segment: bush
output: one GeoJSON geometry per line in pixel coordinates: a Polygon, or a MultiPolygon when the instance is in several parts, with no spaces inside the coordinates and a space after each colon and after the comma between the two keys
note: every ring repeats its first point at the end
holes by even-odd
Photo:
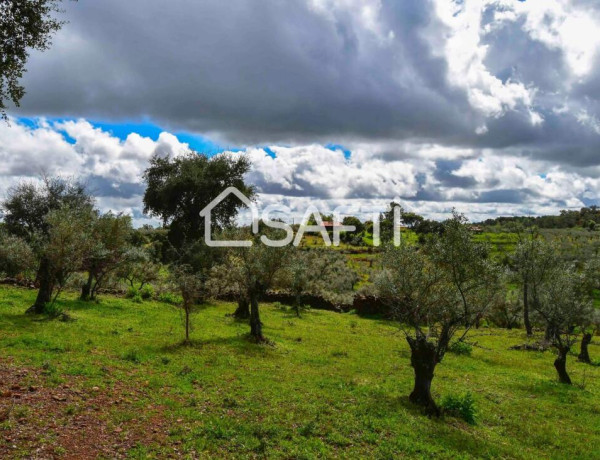
{"type": "Polygon", "coordinates": [[[55,303],[51,302],[50,303],[46,303],[44,307],[44,313],[49,316],[47,317],[53,318],[57,318],[64,314],[64,309],[55,303]]]}
{"type": "Polygon", "coordinates": [[[454,354],[459,355],[463,355],[470,356],[472,352],[472,347],[470,344],[463,341],[458,341],[454,343],[449,347],[449,351],[454,354]]]}
{"type": "Polygon", "coordinates": [[[445,397],[442,402],[441,406],[445,413],[462,419],[469,424],[474,425],[476,424],[476,410],[472,393],[468,392],[462,396],[450,395],[445,397]]]}
{"type": "Polygon", "coordinates": [[[142,299],[147,300],[152,298],[154,294],[154,289],[152,285],[146,284],[139,290],[140,296],[141,294],[142,299]]]}
{"type": "Polygon", "coordinates": [[[181,296],[179,296],[173,293],[169,292],[163,292],[158,296],[158,300],[161,302],[167,303],[173,305],[178,305],[182,303],[182,299],[181,296]]]}
{"type": "Polygon", "coordinates": [[[131,298],[133,302],[138,303],[143,303],[143,299],[140,293],[138,292],[131,298]]]}
{"type": "Polygon", "coordinates": [[[139,291],[137,288],[133,287],[129,287],[126,292],[126,298],[130,298],[132,299],[137,296],[139,296],[139,291]]]}

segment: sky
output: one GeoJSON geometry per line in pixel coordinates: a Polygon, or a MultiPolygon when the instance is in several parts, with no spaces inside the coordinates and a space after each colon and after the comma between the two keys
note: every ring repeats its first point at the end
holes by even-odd
{"type": "Polygon", "coordinates": [[[400,201],[405,208],[440,220],[454,207],[474,221],[501,215],[541,215],[600,203],[600,2],[593,0],[235,0],[172,1],[146,0],[81,0],[64,4],[67,23],[56,35],[49,51],[32,53],[23,82],[27,92],[20,107],[9,110],[10,124],[0,123],[0,197],[20,181],[37,180],[41,173],[81,178],[97,196],[99,208],[132,214],[137,225],[154,222],[142,213],[143,173],[152,155],[182,155],[190,149],[206,154],[248,155],[253,164],[247,179],[258,187],[260,205],[281,203],[300,211],[309,203],[331,209],[342,204],[365,209],[382,209],[392,200],[400,201]]]}

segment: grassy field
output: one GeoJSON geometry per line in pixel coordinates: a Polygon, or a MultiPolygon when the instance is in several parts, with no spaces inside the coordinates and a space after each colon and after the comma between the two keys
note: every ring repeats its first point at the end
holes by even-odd
{"type": "MultiPolygon", "coordinates": [[[[137,304],[120,298],[104,297],[99,304],[77,302],[68,292],[61,303],[75,320],[71,322],[51,321],[22,315],[36,292],[0,286],[0,415],[0,458],[65,456],[76,459],[98,454],[107,458],[128,454],[135,458],[178,456],[188,457],[349,458],[597,458],[600,451],[600,367],[580,364],[571,356],[568,364],[575,386],[557,384],[552,353],[510,351],[509,346],[525,342],[524,332],[482,328],[472,333],[470,341],[476,344],[470,357],[449,354],[437,370],[433,389],[436,399],[472,391],[478,412],[476,426],[455,418],[429,419],[407,401],[413,380],[405,338],[391,322],[323,311],[309,311],[300,319],[273,305],[262,306],[265,333],[275,345],[255,345],[246,340],[247,325],[225,316],[234,310],[233,304],[219,303],[205,307],[194,316],[193,346],[180,346],[183,332],[181,315],[174,307],[156,302],[137,304]]],[[[600,346],[591,346],[592,359],[600,362],[600,346]]]]}

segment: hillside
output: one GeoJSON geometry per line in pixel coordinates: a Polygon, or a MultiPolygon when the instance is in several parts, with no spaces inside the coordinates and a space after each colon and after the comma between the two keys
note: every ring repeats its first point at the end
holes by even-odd
{"type": "MultiPolygon", "coordinates": [[[[264,333],[275,345],[257,345],[246,341],[247,325],[226,316],[234,310],[234,304],[219,303],[202,308],[193,318],[192,347],[179,346],[183,332],[181,315],[174,307],[156,302],[135,303],[124,299],[104,296],[99,303],[81,303],[69,292],[58,302],[70,312],[74,322],[53,321],[22,315],[25,308],[33,302],[35,291],[0,286],[0,458],[30,457],[32,451],[41,457],[78,458],[96,452],[109,458],[128,454],[134,457],[181,455],[192,457],[251,457],[288,458],[347,457],[396,458],[400,456],[450,458],[593,458],[600,450],[600,367],[579,364],[571,355],[568,364],[575,386],[557,384],[553,353],[514,351],[508,347],[526,341],[524,331],[481,328],[470,335],[469,341],[475,345],[471,356],[448,354],[437,370],[432,389],[436,399],[472,392],[478,412],[475,426],[449,415],[430,420],[406,399],[414,381],[407,345],[401,332],[390,322],[344,314],[312,310],[299,319],[277,305],[263,306],[264,333]]],[[[590,350],[595,363],[600,362],[600,348],[595,339],[590,350]]]]}

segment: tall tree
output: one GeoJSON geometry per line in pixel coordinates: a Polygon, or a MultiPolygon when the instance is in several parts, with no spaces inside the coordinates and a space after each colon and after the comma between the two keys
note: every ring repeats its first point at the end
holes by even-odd
{"type": "Polygon", "coordinates": [[[61,28],[63,22],[58,19],[55,13],[59,13],[61,0],[0,0],[0,116],[5,119],[8,100],[18,107],[26,91],[20,82],[25,70],[26,64],[31,50],[46,50],[50,47],[52,34],[61,28]]]}
{"type": "Polygon", "coordinates": [[[50,227],[47,217],[50,212],[66,207],[73,209],[93,209],[93,199],[86,191],[82,184],[68,181],[58,178],[45,177],[41,185],[33,183],[23,183],[9,190],[7,200],[3,203],[5,227],[9,233],[24,238],[39,256],[39,265],[36,278],[39,288],[36,300],[28,312],[42,313],[46,303],[51,301],[54,284],[54,277],[52,273],[50,261],[44,253],[43,248],[49,237],[50,227]]]}
{"type": "MultiPolygon", "coordinates": [[[[144,197],[144,212],[162,219],[163,223],[169,226],[169,240],[173,247],[177,250],[198,242],[204,234],[204,220],[200,215],[201,211],[226,188],[233,186],[251,199],[254,194],[253,188],[245,183],[244,176],[249,170],[250,166],[248,158],[242,155],[218,155],[210,158],[193,152],[173,158],[156,156],[151,159],[150,165],[144,174],[147,187],[144,197]]],[[[230,226],[237,214],[240,204],[236,197],[230,196],[213,209],[212,222],[219,228],[230,226]]]]}

